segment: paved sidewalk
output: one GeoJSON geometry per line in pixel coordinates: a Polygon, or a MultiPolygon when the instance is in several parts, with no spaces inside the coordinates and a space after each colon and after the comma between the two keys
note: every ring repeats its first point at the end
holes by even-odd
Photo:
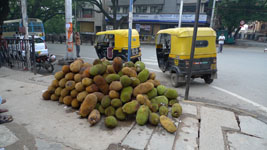
{"type": "Polygon", "coordinates": [[[148,125],[142,126],[137,125],[133,120],[129,121],[119,122],[119,126],[112,130],[108,129],[104,126],[103,119],[97,125],[90,127],[86,119],[80,119],[77,111],[53,101],[43,101],[41,97],[42,91],[45,90],[52,80],[53,76],[34,75],[30,72],[16,71],[2,67],[0,70],[0,92],[2,97],[7,98],[8,102],[0,107],[9,109],[8,114],[12,114],[15,120],[11,123],[0,125],[0,149],[11,150],[33,150],[37,149],[44,150],[91,150],[102,150],[107,149],[111,150],[138,149],[161,150],[191,150],[195,149],[206,150],[223,150],[227,149],[234,150],[260,150],[267,149],[267,125],[258,119],[243,113],[202,103],[187,101],[180,101],[183,108],[183,115],[178,119],[173,119],[178,127],[177,133],[172,134],[168,133],[160,125],[156,127],[148,125]]]}

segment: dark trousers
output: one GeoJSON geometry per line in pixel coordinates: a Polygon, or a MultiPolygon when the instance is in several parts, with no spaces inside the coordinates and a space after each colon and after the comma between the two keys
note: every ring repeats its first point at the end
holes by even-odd
{"type": "Polygon", "coordinates": [[[219,44],[219,53],[222,53],[223,48],[223,44],[219,44]]]}
{"type": "Polygon", "coordinates": [[[80,45],[76,45],[76,57],[80,57],[80,45]]]}

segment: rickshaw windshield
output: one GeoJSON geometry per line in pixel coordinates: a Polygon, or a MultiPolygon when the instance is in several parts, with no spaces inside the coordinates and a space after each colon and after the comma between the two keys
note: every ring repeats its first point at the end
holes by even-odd
{"type": "Polygon", "coordinates": [[[112,34],[106,34],[102,35],[97,35],[97,42],[100,43],[112,41],[114,41],[114,35],[112,34]]]}
{"type": "Polygon", "coordinates": [[[158,34],[156,41],[157,46],[158,45],[162,45],[164,49],[165,48],[168,49],[172,46],[170,45],[171,43],[171,35],[169,34],[158,34]]]}

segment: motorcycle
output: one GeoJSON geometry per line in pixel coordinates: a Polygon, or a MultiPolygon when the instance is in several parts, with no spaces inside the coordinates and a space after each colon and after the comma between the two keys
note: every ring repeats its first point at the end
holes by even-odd
{"type": "Polygon", "coordinates": [[[36,68],[39,73],[41,69],[42,68],[46,70],[50,73],[52,73],[54,71],[54,67],[53,62],[57,61],[56,60],[56,56],[52,54],[48,55],[38,56],[36,56],[36,68]]]}

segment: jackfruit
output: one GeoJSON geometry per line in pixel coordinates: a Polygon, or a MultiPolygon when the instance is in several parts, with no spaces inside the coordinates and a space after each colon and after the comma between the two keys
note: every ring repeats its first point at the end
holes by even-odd
{"type": "Polygon", "coordinates": [[[64,104],[68,106],[70,106],[72,101],[72,97],[70,96],[65,96],[63,99],[64,104]]]}
{"type": "Polygon", "coordinates": [[[175,99],[169,101],[169,106],[174,106],[172,105],[179,102],[175,99]]]}
{"type": "Polygon", "coordinates": [[[99,105],[98,109],[97,107],[98,111],[102,114],[105,114],[105,109],[101,106],[103,105],[99,105]]]}
{"type": "Polygon", "coordinates": [[[165,91],[164,95],[169,99],[176,99],[178,96],[178,94],[176,90],[174,89],[169,88],[165,91]]]}
{"type": "Polygon", "coordinates": [[[143,83],[148,80],[149,76],[149,71],[146,69],[143,70],[139,73],[137,77],[140,81],[142,83],[143,83]]]}
{"type": "Polygon", "coordinates": [[[59,82],[59,86],[63,88],[64,88],[67,81],[64,77],[63,80],[62,78],[59,82]]]}
{"type": "Polygon", "coordinates": [[[119,71],[118,74],[120,77],[124,75],[123,74],[122,71],[119,71]]]}
{"type": "Polygon", "coordinates": [[[92,84],[93,82],[93,80],[89,78],[83,78],[82,80],[82,84],[85,88],[86,87],[92,84]]]}
{"type": "Polygon", "coordinates": [[[55,79],[54,81],[53,79],[51,86],[54,86],[52,87],[57,88],[59,85],[59,81],[55,79]]]}
{"type": "Polygon", "coordinates": [[[54,94],[54,93],[56,89],[55,87],[51,86],[49,86],[47,90],[48,91],[52,94],[54,94]]]}
{"type": "Polygon", "coordinates": [[[131,77],[137,77],[137,75],[136,71],[128,67],[124,67],[123,69],[122,67],[122,72],[123,74],[128,76],[131,77]]]}
{"type": "Polygon", "coordinates": [[[165,129],[169,132],[172,133],[176,132],[177,129],[175,125],[171,119],[163,115],[161,116],[160,117],[160,122],[164,129],[165,129]]]}
{"type": "Polygon", "coordinates": [[[142,83],[140,84],[136,87],[134,89],[133,95],[136,96],[139,94],[145,94],[152,90],[154,87],[155,86],[151,83],[147,82],[146,83],[142,83]]]}
{"type": "Polygon", "coordinates": [[[127,62],[126,61],[123,65],[123,67],[134,67],[134,63],[131,61],[127,62]]]}
{"type": "Polygon", "coordinates": [[[144,104],[147,99],[148,101],[148,97],[147,96],[142,94],[138,94],[136,97],[136,99],[142,106],[144,104]]]}
{"type": "Polygon", "coordinates": [[[60,96],[59,99],[59,103],[63,103],[62,104],[64,103],[63,100],[64,97],[60,96]]]}
{"type": "Polygon", "coordinates": [[[70,68],[71,72],[76,73],[80,71],[81,67],[81,63],[78,61],[74,61],[74,62],[70,64],[70,68]]]}
{"type": "Polygon", "coordinates": [[[134,114],[138,109],[140,105],[139,105],[138,101],[134,100],[131,101],[123,105],[122,109],[124,113],[129,114],[134,114]]]}
{"type": "Polygon", "coordinates": [[[109,97],[112,99],[121,97],[120,96],[120,95],[117,91],[113,90],[112,89],[109,93],[109,97]]]}
{"type": "Polygon", "coordinates": [[[146,105],[142,105],[142,107],[141,105],[137,112],[136,119],[137,124],[140,125],[145,125],[148,120],[149,114],[149,109],[146,105]]]}
{"type": "Polygon", "coordinates": [[[78,91],[74,89],[70,92],[70,96],[73,96],[71,97],[76,98],[78,94],[78,91]]]}
{"type": "Polygon", "coordinates": [[[151,111],[154,112],[158,112],[159,107],[158,104],[154,103],[152,103],[151,106],[152,106],[151,111]]]}
{"type": "Polygon", "coordinates": [[[155,80],[156,76],[157,75],[153,72],[151,72],[149,76],[149,79],[154,80],[155,80]]]}
{"type": "Polygon", "coordinates": [[[71,81],[67,81],[65,85],[65,88],[68,90],[73,90],[75,87],[75,81],[69,80],[71,81]]]}
{"type": "Polygon", "coordinates": [[[50,98],[51,98],[52,101],[56,101],[59,100],[59,96],[58,96],[54,94],[52,94],[50,98]]]}
{"type": "Polygon", "coordinates": [[[153,125],[157,126],[160,120],[160,118],[158,114],[156,113],[150,113],[149,118],[149,122],[152,126],[153,125]]]}
{"type": "Polygon", "coordinates": [[[78,73],[74,75],[74,80],[76,83],[81,82],[82,78],[82,75],[78,73]]]}
{"type": "Polygon", "coordinates": [[[93,65],[102,64],[102,61],[99,59],[95,59],[93,63],[93,65]]]}
{"type": "Polygon", "coordinates": [[[64,75],[63,71],[60,71],[56,73],[55,74],[54,76],[58,81],[64,77],[64,75]]]}
{"type": "Polygon", "coordinates": [[[75,89],[79,92],[83,91],[84,89],[84,87],[81,82],[79,82],[75,84],[75,89]]]}
{"type": "Polygon", "coordinates": [[[76,109],[80,107],[80,104],[76,98],[72,100],[71,103],[72,108],[76,109]]]}
{"type": "Polygon", "coordinates": [[[180,104],[178,103],[174,103],[176,104],[173,104],[171,111],[172,116],[178,118],[182,113],[182,108],[180,104]]]}
{"type": "Polygon", "coordinates": [[[88,121],[90,124],[92,126],[100,121],[101,117],[100,112],[96,109],[94,109],[90,114],[88,117],[88,121]]]}
{"type": "Polygon", "coordinates": [[[106,78],[104,79],[108,82],[106,83],[111,83],[113,81],[119,81],[120,80],[120,76],[117,74],[108,74],[106,78]]]}
{"type": "Polygon", "coordinates": [[[132,84],[132,80],[126,75],[124,75],[120,77],[120,81],[123,87],[126,87],[131,85],[132,84]]]}
{"type": "Polygon", "coordinates": [[[88,94],[88,92],[87,91],[84,91],[80,92],[77,96],[77,101],[79,102],[83,102],[83,101],[88,94]]]}
{"type": "Polygon", "coordinates": [[[115,114],[115,110],[112,106],[108,106],[105,110],[105,115],[108,116],[114,116],[115,114]]]}
{"type": "Polygon", "coordinates": [[[119,57],[115,57],[113,60],[113,67],[116,73],[117,72],[118,73],[122,68],[123,60],[119,57]]]}
{"type": "Polygon", "coordinates": [[[117,109],[115,113],[116,118],[119,120],[125,120],[126,118],[126,114],[123,112],[122,107],[121,107],[117,108],[117,109]]]}
{"type": "Polygon", "coordinates": [[[108,94],[109,90],[109,86],[105,79],[101,76],[100,75],[96,75],[98,76],[95,76],[93,80],[94,82],[100,90],[102,92],[104,93],[102,94],[106,94],[104,95],[108,94]]]}
{"type": "Polygon", "coordinates": [[[80,110],[80,112],[79,110],[81,116],[84,117],[88,116],[95,107],[97,103],[97,97],[93,94],[89,94],[89,96],[88,94],[81,105],[80,110]]]}
{"type": "Polygon", "coordinates": [[[168,107],[164,106],[160,106],[159,109],[159,113],[160,115],[164,115],[167,116],[168,114],[168,107]]]}
{"type": "Polygon", "coordinates": [[[158,89],[154,88],[152,90],[147,93],[148,98],[151,99],[157,96],[157,90],[158,89]]]}
{"type": "Polygon", "coordinates": [[[101,75],[106,72],[106,66],[103,64],[97,64],[93,66],[90,68],[90,75],[94,76],[99,75],[101,75]]]}
{"type": "MultiPolygon", "coordinates": [[[[84,78],[89,78],[90,77],[90,73],[91,65],[90,67],[86,67],[84,71],[82,73],[81,77],[84,78]]],[[[79,82],[80,82],[80,81],[79,80],[79,82]]]]}
{"type": "Polygon", "coordinates": [[[55,90],[55,94],[58,96],[60,96],[61,92],[61,90],[64,88],[59,87],[55,90]]]}
{"type": "Polygon", "coordinates": [[[92,93],[95,94],[98,100],[98,102],[102,103],[101,102],[101,101],[104,96],[104,94],[100,92],[96,92],[92,93]]]}
{"type": "Polygon", "coordinates": [[[135,77],[131,77],[130,79],[132,80],[132,87],[136,87],[137,86],[140,84],[140,80],[139,79],[135,77]]]}
{"type": "Polygon", "coordinates": [[[147,81],[147,82],[151,82],[154,86],[155,87],[159,86],[160,85],[160,81],[158,80],[154,80],[150,79],[148,80],[147,81]]]}
{"type": "Polygon", "coordinates": [[[113,65],[108,65],[107,68],[107,73],[111,74],[116,73],[113,67],[113,65]]]}
{"type": "Polygon", "coordinates": [[[118,123],[115,117],[113,116],[109,116],[105,118],[104,123],[105,121],[105,126],[109,128],[115,128],[116,127],[118,123]]]}
{"type": "Polygon", "coordinates": [[[121,92],[120,98],[123,103],[125,103],[131,100],[132,92],[133,92],[133,88],[130,86],[123,88],[121,92]]]}
{"type": "Polygon", "coordinates": [[[99,90],[99,89],[96,84],[93,84],[89,86],[86,88],[87,93],[88,92],[89,93],[98,92],[99,90]]]}
{"type": "Polygon", "coordinates": [[[66,80],[73,80],[74,78],[74,73],[70,72],[66,74],[65,77],[66,80]]]}
{"type": "Polygon", "coordinates": [[[161,96],[159,95],[164,95],[165,92],[167,88],[163,85],[158,85],[160,86],[157,86],[158,95],[161,96]]]}
{"type": "Polygon", "coordinates": [[[111,83],[109,87],[109,91],[110,90],[120,91],[122,88],[123,87],[120,81],[115,81],[111,82],[111,83]]]}
{"type": "Polygon", "coordinates": [[[109,97],[110,96],[104,96],[101,101],[101,104],[103,108],[107,108],[109,105],[110,107],[111,101],[109,97]]]}
{"type": "Polygon", "coordinates": [[[168,99],[164,96],[158,96],[156,97],[151,100],[151,103],[155,103],[159,105],[160,106],[168,106],[168,99]]]}
{"type": "Polygon", "coordinates": [[[50,100],[51,96],[51,95],[49,91],[45,91],[42,95],[43,99],[46,100],[50,100]]]}
{"type": "Polygon", "coordinates": [[[111,102],[111,106],[115,108],[121,107],[122,105],[122,103],[120,99],[116,98],[114,99],[112,99],[111,102]]]}
{"type": "Polygon", "coordinates": [[[145,64],[143,62],[139,61],[138,60],[135,64],[136,70],[138,72],[140,72],[145,69],[145,64]]]}
{"type": "Polygon", "coordinates": [[[70,66],[68,65],[64,65],[62,68],[62,72],[65,74],[69,73],[70,71],[70,66]]]}
{"type": "Polygon", "coordinates": [[[65,97],[65,96],[69,95],[69,93],[70,91],[65,88],[61,90],[60,96],[65,97]]]}

